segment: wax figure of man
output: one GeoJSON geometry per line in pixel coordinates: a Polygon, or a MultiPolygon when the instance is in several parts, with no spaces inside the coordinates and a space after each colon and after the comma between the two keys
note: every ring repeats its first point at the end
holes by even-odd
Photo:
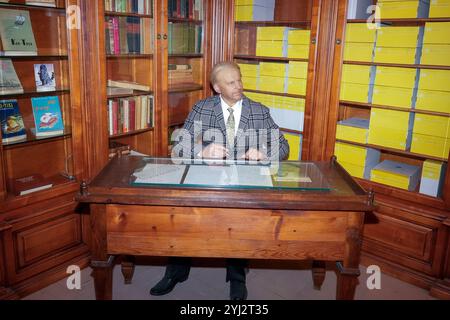
{"type": "MultiPolygon", "coordinates": [[[[177,142],[174,147],[173,155],[186,158],[229,159],[238,159],[264,161],[269,159],[277,161],[287,159],[289,152],[288,143],[271,117],[268,108],[257,102],[251,100],[244,96],[240,70],[238,65],[232,62],[221,62],[214,66],[210,78],[211,84],[218,95],[199,101],[193,108],[184,124],[182,137],[176,138],[177,142]]],[[[163,295],[169,293],[178,282],[183,282],[188,278],[190,267],[190,258],[170,258],[164,277],[149,291],[153,295],[163,295]]],[[[246,260],[240,259],[227,259],[227,269],[226,282],[230,281],[230,300],[246,300],[247,294],[245,268],[247,264],[246,260]]]]}

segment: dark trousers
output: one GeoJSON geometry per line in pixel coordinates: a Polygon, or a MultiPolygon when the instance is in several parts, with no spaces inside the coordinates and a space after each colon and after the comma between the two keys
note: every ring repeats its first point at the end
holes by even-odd
{"type": "MultiPolygon", "coordinates": [[[[166,269],[165,273],[165,277],[171,278],[175,277],[180,278],[188,277],[191,265],[191,258],[179,257],[170,257],[166,269]]],[[[226,267],[227,271],[226,276],[226,281],[237,281],[245,283],[246,279],[245,269],[247,265],[247,260],[243,259],[226,259],[226,267]]]]}

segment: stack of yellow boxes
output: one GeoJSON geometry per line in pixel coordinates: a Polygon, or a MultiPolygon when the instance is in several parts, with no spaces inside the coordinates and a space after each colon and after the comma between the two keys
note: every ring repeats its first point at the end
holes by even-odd
{"type": "Polygon", "coordinates": [[[416,114],[414,124],[411,148],[411,152],[426,155],[433,156],[446,159],[449,155],[450,147],[450,118],[448,117],[423,114],[416,114]]]}
{"type": "Polygon", "coordinates": [[[377,38],[374,61],[378,63],[388,63],[411,64],[419,63],[420,53],[421,41],[422,27],[416,27],[402,26],[400,27],[381,27],[377,32],[377,38]]]}
{"type": "Polygon", "coordinates": [[[369,29],[367,23],[348,23],[346,29],[345,39],[344,54],[344,61],[351,61],[372,62],[373,58],[375,43],[376,33],[376,29],[369,29]]]}
{"type": "Polygon", "coordinates": [[[256,55],[263,57],[265,56],[270,57],[287,57],[288,41],[288,31],[291,29],[287,27],[257,27],[256,50],[256,55]]]}
{"type": "Polygon", "coordinates": [[[309,57],[310,30],[292,29],[288,31],[288,53],[287,57],[289,58],[308,59],[309,57]]]}
{"type": "Polygon", "coordinates": [[[306,62],[294,61],[290,61],[288,66],[287,83],[287,93],[289,94],[306,95],[307,80],[308,72],[308,63],[306,62]]]}
{"type": "Polygon", "coordinates": [[[368,119],[356,118],[351,118],[339,121],[337,124],[336,139],[341,140],[350,141],[359,143],[366,144],[368,137],[369,121],[368,119]]]}
{"type": "Polygon", "coordinates": [[[411,191],[415,190],[419,182],[420,176],[420,167],[399,162],[388,160],[384,160],[372,169],[370,177],[370,180],[376,182],[407,190],[411,191]]]}
{"type": "Polygon", "coordinates": [[[430,5],[429,18],[446,17],[450,17],[450,0],[430,0],[430,5]]]}
{"type": "Polygon", "coordinates": [[[425,26],[421,64],[428,65],[433,65],[450,66],[450,22],[427,22],[425,26]]]}
{"type": "Polygon", "coordinates": [[[235,0],[235,21],[274,21],[274,14],[275,0],[235,0]]]}
{"type": "Polygon", "coordinates": [[[429,0],[378,0],[377,4],[379,8],[380,12],[381,19],[396,18],[426,18],[428,14],[429,6],[429,0]]]}
{"type": "Polygon", "coordinates": [[[250,90],[258,90],[259,68],[260,68],[259,63],[238,63],[239,67],[240,67],[243,85],[244,88],[250,90]]]}
{"type": "Polygon", "coordinates": [[[371,79],[371,72],[372,68],[369,66],[362,66],[358,65],[344,64],[343,66],[341,83],[340,96],[340,100],[347,101],[352,101],[357,102],[366,103],[370,102],[371,94],[373,87],[371,79]]]}
{"type": "Polygon", "coordinates": [[[376,105],[383,105],[399,107],[408,109],[412,107],[412,102],[414,87],[415,87],[417,70],[412,68],[382,67],[378,66],[376,70],[375,83],[373,93],[372,103],[376,105]]]}
{"type": "Polygon", "coordinates": [[[423,110],[439,112],[450,114],[450,70],[438,70],[422,69],[420,72],[420,77],[415,108],[419,110],[423,110]]]}
{"type": "Polygon", "coordinates": [[[411,136],[413,124],[413,114],[409,112],[391,110],[375,108],[371,108],[368,143],[375,145],[383,146],[395,149],[404,150],[408,150],[411,143],[411,136]]]}
{"type": "Polygon", "coordinates": [[[419,191],[420,193],[436,197],[440,196],[441,190],[445,177],[446,166],[445,163],[431,160],[425,160],[422,167],[422,174],[419,191]]]}
{"type": "Polygon", "coordinates": [[[335,147],[335,156],[337,157],[337,161],[349,172],[349,174],[355,177],[365,179],[369,179],[371,169],[379,163],[380,157],[380,153],[378,150],[339,142],[336,142],[335,147]]]}
{"type": "Polygon", "coordinates": [[[260,62],[259,79],[258,84],[259,90],[263,91],[281,93],[285,93],[287,84],[286,77],[288,69],[288,64],[284,63],[264,62],[260,62]]]}

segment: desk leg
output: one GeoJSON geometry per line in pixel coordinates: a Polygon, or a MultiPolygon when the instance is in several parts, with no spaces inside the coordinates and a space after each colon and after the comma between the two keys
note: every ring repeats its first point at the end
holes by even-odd
{"type": "Polygon", "coordinates": [[[121,265],[121,270],[124,277],[124,283],[127,284],[131,284],[134,273],[135,267],[135,257],[133,256],[124,256],[121,265]]]}
{"type": "Polygon", "coordinates": [[[314,260],[312,266],[312,272],[314,287],[315,288],[313,289],[320,290],[325,278],[326,272],[325,263],[324,261],[320,261],[314,260]]]}
{"type": "Polygon", "coordinates": [[[96,295],[96,299],[101,300],[112,300],[112,272],[114,257],[107,254],[106,216],[106,205],[100,204],[90,204],[90,223],[91,235],[92,237],[90,242],[91,248],[91,266],[93,269],[94,282],[96,295]]]}
{"type": "Polygon", "coordinates": [[[341,300],[353,300],[356,288],[358,284],[359,268],[360,253],[362,237],[362,231],[364,219],[364,212],[348,212],[348,219],[346,236],[345,251],[343,265],[341,262],[337,262],[338,271],[336,299],[341,300]]]}

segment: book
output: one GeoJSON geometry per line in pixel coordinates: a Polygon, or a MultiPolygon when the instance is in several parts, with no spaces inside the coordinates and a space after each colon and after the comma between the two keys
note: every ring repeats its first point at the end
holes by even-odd
{"type": "Polygon", "coordinates": [[[55,0],[26,0],[26,4],[29,5],[41,6],[48,7],[56,7],[56,5],[55,0]]]}
{"type": "Polygon", "coordinates": [[[0,59],[0,95],[10,94],[23,93],[24,91],[20,81],[15,71],[14,66],[11,59],[0,59]]]}
{"type": "Polygon", "coordinates": [[[9,143],[18,141],[25,140],[27,136],[21,113],[20,112],[17,100],[0,100],[0,115],[2,138],[2,143],[9,143]]]}
{"type": "Polygon", "coordinates": [[[110,80],[109,78],[107,85],[107,86],[112,87],[127,88],[137,90],[146,91],[150,91],[150,87],[146,85],[137,83],[135,82],[120,80],[110,80]]]}
{"type": "Polygon", "coordinates": [[[19,196],[24,195],[43,190],[51,188],[54,184],[52,182],[46,179],[40,174],[32,174],[30,175],[10,180],[10,187],[15,195],[19,196]]]}
{"type": "Polygon", "coordinates": [[[59,102],[59,98],[56,96],[49,96],[45,97],[37,97],[31,99],[33,115],[34,115],[35,130],[33,130],[37,138],[38,137],[45,137],[57,135],[62,135],[64,132],[64,126],[63,119],[59,102]]]}
{"type": "Polygon", "coordinates": [[[49,91],[55,91],[56,89],[56,82],[55,78],[54,65],[52,64],[34,64],[34,72],[36,84],[36,88],[38,92],[49,91]]]}
{"type": "Polygon", "coordinates": [[[19,55],[24,56],[30,55],[32,56],[37,55],[37,49],[32,27],[30,16],[28,11],[22,10],[1,9],[0,12],[0,35],[2,42],[2,50],[0,51],[0,55],[9,56],[19,55]]]}

